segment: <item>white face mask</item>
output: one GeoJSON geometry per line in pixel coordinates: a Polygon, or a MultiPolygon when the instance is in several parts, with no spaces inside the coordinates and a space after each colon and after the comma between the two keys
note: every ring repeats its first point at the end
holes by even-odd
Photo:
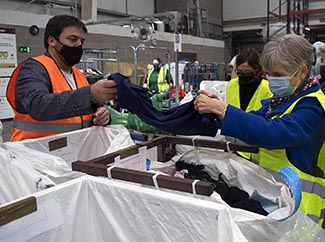
{"type": "Polygon", "coordinates": [[[293,87],[290,84],[290,79],[297,73],[299,69],[297,69],[290,77],[288,76],[267,76],[266,78],[268,79],[269,83],[269,87],[271,91],[275,96],[282,97],[288,96],[292,94],[295,90],[297,86],[297,85],[293,87]]]}

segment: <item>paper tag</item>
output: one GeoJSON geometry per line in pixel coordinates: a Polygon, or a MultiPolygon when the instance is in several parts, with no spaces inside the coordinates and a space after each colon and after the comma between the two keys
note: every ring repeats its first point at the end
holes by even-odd
{"type": "Polygon", "coordinates": [[[121,160],[120,156],[115,157],[114,163],[116,167],[118,167],[136,170],[145,171],[146,171],[146,156],[147,150],[146,146],[142,146],[144,147],[140,147],[138,153],[122,159],[121,160]]]}

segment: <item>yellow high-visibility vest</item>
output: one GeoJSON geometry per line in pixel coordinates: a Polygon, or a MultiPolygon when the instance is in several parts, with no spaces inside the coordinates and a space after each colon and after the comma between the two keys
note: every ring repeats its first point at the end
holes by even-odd
{"type": "MultiPolygon", "coordinates": [[[[169,86],[166,80],[167,70],[164,66],[160,67],[160,71],[159,69],[157,84],[159,93],[160,92],[162,92],[168,88],[169,86]]],[[[150,77],[154,70],[154,68],[153,68],[149,70],[147,79],[149,84],[150,81],[150,77]]]]}
{"type": "MultiPolygon", "coordinates": [[[[255,91],[253,96],[250,101],[245,111],[247,112],[260,109],[262,105],[260,100],[267,99],[273,96],[268,84],[268,81],[264,79],[263,78],[261,82],[255,91]]],[[[234,106],[240,108],[240,90],[239,81],[238,77],[229,81],[229,83],[227,87],[226,98],[226,103],[234,106]]],[[[238,152],[241,156],[247,159],[251,159],[251,153],[245,152],[238,152]]]]}
{"type": "MultiPolygon", "coordinates": [[[[302,198],[300,206],[300,210],[306,214],[316,222],[317,222],[324,227],[325,209],[325,179],[320,177],[316,177],[301,171],[297,168],[291,164],[287,157],[285,149],[278,149],[268,150],[260,147],[258,154],[252,154],[252,159],[258,162],[259,165],[267,169],[275,171],[281,170],[280,169],[285,166],[289,166],[293,168],[297,173],[300,178],[302,187],[302,198]]],[[[291,113],[298,101],[303,98],[308,97],[316,97],[322,106],[325,112],[325,97],[322,91],[318,90],[317,92],[311,93],[295,101],[283,114],[279,114],[271,118],[283,117],[286,114],[291,113]]]]}

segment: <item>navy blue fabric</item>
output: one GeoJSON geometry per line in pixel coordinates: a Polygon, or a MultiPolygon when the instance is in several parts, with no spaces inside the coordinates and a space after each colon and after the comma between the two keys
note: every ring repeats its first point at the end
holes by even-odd
{"type": "Polygon", "coordinates": [[[118,103],[121,108],[125,108],[130,112],[137,115],[143,121],[155,127],[174,134],[185,135],[197,135],[214,136],[221,125],[220,121],[216,115],[208,114],[200,115],[194,108],[193,101],[168,110],[159,111],[153,107],[150,97],[148,93],[148,89],[132,83],[130,82],[129,78],[118,73],[108,76],[108,79],[114,80],[117,84],[118,90],[118,103]]]}

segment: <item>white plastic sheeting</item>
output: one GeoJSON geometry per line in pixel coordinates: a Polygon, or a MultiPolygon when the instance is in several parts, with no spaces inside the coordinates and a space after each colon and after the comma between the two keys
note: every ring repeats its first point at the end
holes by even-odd
{"type": "Polygon", "coordinates": [[[200,89],[209,91],[210,92],[218,96],[221,100],[225,102],[226,101],[226,97],[227,87],[229,83],[228,81],[216,81],[202,80],[200,84],[200,89]]]}
{"type": "Polygon", "coordinates": [[[0,204],[6,203],[18,198],[34,193],[39,190],[43,189],[47,186],[56,185],[53,181],[45,175],[38,171],[34,165],[40,164],[45,162],[49,162],[49,165],[57,166],[61,167],[60,170],[68,169],[67,164],[60,158],[40,152],[33,151],[22,146],[17,145],[15,149],[7,149],[3,144],[0,148],[0,204]]]}
{"type": "Polygon", "coordinates": [[[29,148],[58,156],[65,160],[69,164],[77,160],[86,161],[111,153],[135,144],[131,138],[128,130],[122,125],[110,125],[106,126],[94,126],[83,129],[37,139],[30,139],[18,142],[12,142],[15,143],[20,143],[29,148]],[[67,138],[67,145],[59,149],[50,150],[50,142],[61,139],[62,138],[67,138]]]}
{"type": "Polygon", "coordinates": [[[24,236],[25,227],[40,226],[39,224],[31,225],[28,220],[23,222],[24,217],[0,227],[0,241],[15,242],[17,238],[25,238],[19,241],[40,242],[64,242],[87,241],[142,242],[163,241],[170,242],[193,241],[197,242],[222,241],[247,241],[232,217],[230,209],[225,205],[198,199],[191,196],[184,196],[179,193],[172,193],[122,182],[89,176],[85,176],[48,189],[35,194],[37,201],[43,203],[54,199],[60,203],[61,211],[57,211],[56,216],[63,216],[63,224],[53,229],[30,238],[24,236]],[[12,233],[11,237],[1,238],[1,234],[8,234],[8,230],[12,229],[15,222],[20,222],[20,226],[15,228],[15,233],[12,233]]]}
{"type": "MultiPolygon", "coordinates": [[[[247,160],[230,153],[214,149],[204,148],[196,148],[188,149],[189,146],[177,145],[176,150],[181,150],[181,155],[174,157],[172,161],[183,160],[189,163],[201,164],[205,166],[205,170],[213,179],[218,180],[220,174],[223,173],[223,178],[229,186],[234,186],[246,191],[250,196],[255,190],[264,197],[274,202],[278,202],[279,208],[268,215],[264,216],[241,209],[231,208],[232,213],[232,217],[236,222],[248,241],[299,241],[303,242],[312,241],[316,242],[325,241],[325,231],[316,223],[309,218],[299,210],[293,214],[295,202],[291,197],[288,187],[282,183],[275,180],[272,175],[262,168],[247,160]]],[[[222,201],[218,193],[214,193],[210,198],[214,199],[219,203],[222,201]]]]}
{"type": "Polygon", "coordinates": [[[0,145],[0,204],[34,193],[47,187],[64,182],[83,175],[83,173],[72,171],[71,163],[77,159],[84,160],[88,160],[134,145],[134,143],[129,134],[128,130],[123,125],[113,125],[105,127],[93,127],[38,139],[32,139],[19,142],[7,142],[0,145]],[[49,142],[60,139],[61,138],[67,138],[67,145],[59,149],[49,151],[49,142]]]}
{"type": "MultiPolygon", "coordinates": [[[[60,242],[91,241],[102,242],[106,241],[123,242],[150,242],[154,241],[173,242],[192,242],[228,241],[252,242],[269,241],[290,242],[296,241],[307,242],[312,241],[317,242],[324,241],[325,231],[307,217],[299,212],[285,221],[272,223],[264,216],[238,209],[229,208],[215,193],[212,197],[207,197],[179,192],[155,189],[120,181],[86,175],[37,193],[33,194],[37,200],[37,211],[0,227],[0,242],[14,242],[18,241],[41,242],[60,242]],[[40,217],[39,213],[42,213],[42,220],[36,218],[40,217]],[[53,210],[45,209],[51,205],[53,210]]],[[[3,204],[0,209],[7,205],[3,204]]]]}

